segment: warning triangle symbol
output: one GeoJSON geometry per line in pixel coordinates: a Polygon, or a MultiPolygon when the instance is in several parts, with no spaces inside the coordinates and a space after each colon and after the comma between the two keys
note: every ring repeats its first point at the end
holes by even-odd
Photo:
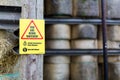
{"type": "Polygon", "coordinates": [[[38,28],[33,20],[31,20],[31,21],[27,27],[21,38],[22,39],[36,40],[40,40],[44,38],[43,37],[40,32],[38,28]]]}

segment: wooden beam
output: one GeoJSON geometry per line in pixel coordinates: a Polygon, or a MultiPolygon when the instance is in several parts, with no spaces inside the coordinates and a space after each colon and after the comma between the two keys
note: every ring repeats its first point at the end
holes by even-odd
{"type": "MultiPolygon", "coordinates": [[[[22,0],[1,0],[0,3],[0,5],[7,6],[21,6],[22,4],[21,5],[22,0]]],[[[23,0],[23,2],[24,2],[24,1],[23,0]]]]}
{"type": "MultiPolygon", "coordinates": [[[[21,56],[20,60],[21,58],[20,65],[21,65],[20,70],[21,80],[43,80],[43,55],[21,55],[21,56]]],[[[33,19],[43,19],[43,0],[23,0],[22,9],[22,18],[28,19],[26,18],[33,19]]]]}

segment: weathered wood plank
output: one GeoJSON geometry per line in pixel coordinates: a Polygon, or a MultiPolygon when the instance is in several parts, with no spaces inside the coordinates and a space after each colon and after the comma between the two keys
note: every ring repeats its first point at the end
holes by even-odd
{"type": "Polygon", "coordinates": [[[44,19],[44,0],[37,0],[37,7],[36,5],[37,13],[37,19],[44,19]]]}
{"type": "Polygon", "coordinates": [[[0,5],[7,6],[21,6],[22,5],[21,1],[22,3],[22,0],[1,0],[0,3],[0,5]]]}
{"type": "MultiPolygon", "coordinates": [[[[21,56],[21,60],[20,64],[21,66],[20,68],[21,80],[43,80],[43,55],[23,55],[21,56]]],[[[23,4],[22,9],[22,18],[37,19],[43,19],[43,0],[24,0],[22,6],[23,4]],[[40,6],[39,7],[39,8],[36,7],[40,6]]]]}
{"type": "Polygon", "coordinates": [[[15,30],[19,27],[18,26],[17,24],[5,24],[0,22],[0,29],[8,29],[15,30]]]}
{"type": "MultiPolygon", "coordinates": [[[[20,57],[14,66],[12,66],[13,68],[13,73],[8,74],[13,76],[4,77],[5,80],[43,80],[43,55],[21,55],[20,57]],[[18,76],[16,77],[15,76],[16,74],[14,76],[14,73],[15,73],[18,72],[18,76]],[[14,79],[13,77],[14,77],[15,77],[14,79]]],[[[4,0],[0,2],[0,5],[9,6],[21,6],[22,8],[21,18],[23,18],[28,19],[26,18],[33,19],[43,19],[43,0],[42,0],[4,0]],[[40,2],[42,1],[42,3],[40,2]]],[[[15,19],[16,19],[17,14],[15,14],[15,15],[11,13],[8,13],[13,15],[14,16],[10,16],[8,19],[10,18],[15,19]]],[[[9,26],[9,27],[13,25],[7,25],[5,26],[9,26]]],[[[7,15],[9,14],[5,14],[3,15],[7,15]]],[[[5,18],[4,16],[1,17],[5,18]]],[[[2,77],[4,76],[3,74],[2,77]]],[[[1,77],[0,79],[2,79],[1,77]]]]}
{"type": "Polygon", "coordinates": [[[20,17],[20,13],[14,12],[0,12],[0,20],[19,20],[20,17]]]}

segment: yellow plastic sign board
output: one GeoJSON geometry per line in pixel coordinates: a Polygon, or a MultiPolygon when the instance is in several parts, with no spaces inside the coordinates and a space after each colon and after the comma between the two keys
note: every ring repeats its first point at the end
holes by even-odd
{"type": "Polygon", "coordinates": [[[19,41],[19,53],[22,54],[45,54],[45,21],[43,20],[26,19],[20,19],[20,24],[19,31],[20,29],[19,33],[20,31],[19,36],[20,34],[19,41]]]}

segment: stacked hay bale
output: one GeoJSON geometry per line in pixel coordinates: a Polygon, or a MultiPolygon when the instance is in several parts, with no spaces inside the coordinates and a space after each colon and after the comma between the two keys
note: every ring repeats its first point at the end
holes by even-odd
{"type": "MultiPolygon", "coordinates": [[[[87,55],[83,55],[79,56],[72,56],[71,63],[71,80],[89,80],[87,79],[92,80],[98,80],[98,69],[97,60],[97,56],[87,55]]],[[[71,48],[74,49],[97,49],[97,27],[95,25],[89,24],[78,24],[80,25],[76,25],[72,27],[72,39],[73,39],[71,43],[71,48]]]]}
{"type": "MultiPolygon", "coordinates": [[[[68,56],[64,56],[60,55],[58,56],[46,56],[45,59],[44,75],[44,79],[47,80],[69,80],[69,69],[70,57],[68,56]]],[[[70,49],[70,41],[69,41],[71,37],[71,36],[70,32],[71,34],[70,26],[65,24],[55,24],[51,25],[47,25],[46,28],[46,49],[70,49]]],[[[72,0],[45,0],[45,16],[55,18],[53,17],[59,18],[68,17],[72,16],[72,0]]]]}
{"type": "MultiPolygon", "coordinates": [[[[120,49],[120,34],[119,29],[120,31],[120,26],[116,26],[118,25],[114,26],[108,26],[108,30],[107,28],[108,34],[107,33],[108,38],[108,42],[107,40],[108,48],[111,49],[120,49]]],[[[115,80],[113,79],[117,80],[120,80],[120,56],[116,55],[117,56],[108,56],[109,68],[109,80],[115,80]]],[[[100,67],[99,65],[99,70],[101,74],[100,77],[102,77],[102,80],[104,76],[103,75],[103,59],[100,55],[99,59],[99,63],[100,67]]],[[[102,44],[101,46],[102,42],[101,40],[100,42],[101,38],[100,38],[99,39],[99,48],[102,48],[102,44]]],[[[100,37],[101,37],[102,36],[98,36],[100,37]]]]}
{"type": "Polygon", "coordinates": [[[18,61],[18,56],[16,55],[15,54],[12,49],[18,42],[17,43],[17,39],[12,33],[12,32],[5,30],[0,30],[0,80],[2,79],[3,80],[13,80],[18,76],[12,75],[14,76],[9,76],[15,73],[17,72],[15,71],[17,71],[15,67],[16,65],[17,59],[18,61]]]}
{"type": "MultiPolygon", "coordinates": [[[[61,55],[57,56],[56,55],[54,56],[45,56],[44,72],[44,80],[69,80],[69,68],[70,58],[69,56],[65,56],[61,55]]],[[[46,49],[70,49],[70,32],[71,34],[70,26],[65,24],[54,24],[52,25],[47,25],[46,28],[46,49]]]]}
{"type": "Polygon", "coordinates": [[[72,0],[45,0],[45,14],[46,16],[50,16],[55,17],[55,16],[60,17],[67,17],[72,15],[72,0]]]}
{"type": "Polygon", "coordinates": [[[99,15],[99,0],[74,0],[74,7],[73,11],[74,9],[74,14],[76,14],[76,16],[85,17],[91,17],[95,18],[99,17],[100,13],[99,15]]]}
{"type": "Polygon", "coordinates": [[[120,20],[120,13],[119,15],[120,11],[119,8],[120,10],[120,4],[119,6],[120,0],[113,0],[115,1],[111,0],[105,0],[107,1],[106,5],[107,3],[107,17],[110,18],[114,19],[112,18],[117,19],[119,18],[120,20]]]}

